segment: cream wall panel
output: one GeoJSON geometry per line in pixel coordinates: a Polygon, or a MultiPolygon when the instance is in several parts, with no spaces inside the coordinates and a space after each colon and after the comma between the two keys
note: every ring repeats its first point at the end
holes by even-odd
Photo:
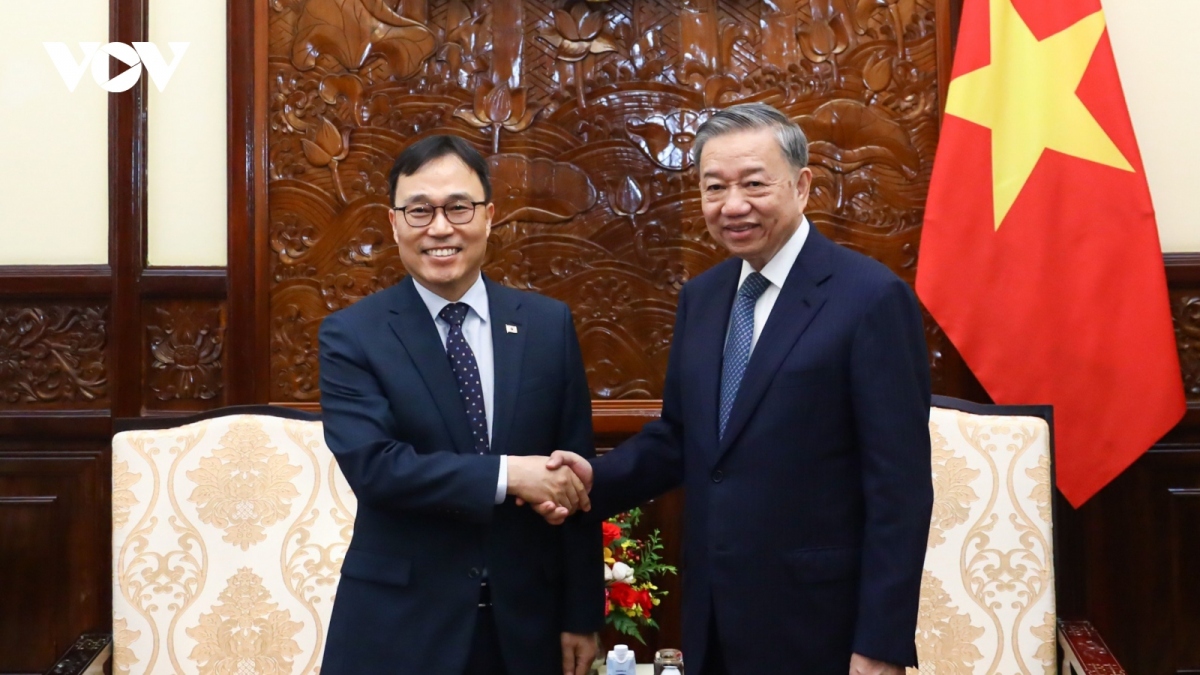
{"type": "Polygon", "coordinates": [[[174,57],[168,42],[190,43],[163,93],[148,82],[148,263],[153,266],[225,266],[227,258],[227,142],[226,3],[189,0],[149,0],[150,41],[158,46],[168,64],[174,57]]]}
{"type": "Polygon", "coordinates": [[[104,264],[108,262],[108,127],[107,94],[86,71],[73,93],[68,90],[42,43],[64,42],[77,62],[83,58],[79,42],[108,43],[108,2],[93,0],[0,0],[0,133],[3,137],[3,166],[0,183],[0,264],[104,264]]]}
{"type": "Polygon", "coordinates": [[[1200,252],[1200,224],[1193,199],[1200,176],[1200,132],[1196,124],[1196,112],[1200,107],[1200,49],[1190,42],[1192,35],[1190,28],[1200,25],[1200,3],[1195,0],[1103,0],[1113,48],[1152,194],[1163,250],[1169,252],[1200,252]]]}

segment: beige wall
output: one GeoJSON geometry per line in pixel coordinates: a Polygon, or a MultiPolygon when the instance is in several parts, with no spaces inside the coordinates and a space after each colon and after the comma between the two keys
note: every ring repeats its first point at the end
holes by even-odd
{"type": "Polygon", "coordinates": [[[1200,185],[1200,48],[1191,42],[1195,28],[1200,25],[1200,0],[1103,0],[1113,47],[1153,198],[1163,250],[1170,252],[1200,252],[1200,227],[1194,199],[1200,185]]]}
{"type": "Polygon", "coordinates": [[[89,0],[0,0],[0,133],[3,156],[0,185],[0,264],[103,264],[108,262],[108,122],[107,94],[86,71],[73,93],[68,90],[42,43],[66,42],[77,62],[82,59],[79,41],[108,42],[108,2],[89,0]]]}
{"type": "MultiPolygon", "coordinates": [[[[108,41],[108,3],[95,0],[2,0],[0,4],[0,131],[5,137],[4,177],[0,184],[0,264],[92,264],[108,262],[107,94],[86,73],[74,92],[69,92],[41,44],[46,41],[65,42],[79,59],[78,41],[108,41]]],[[[148,258],[151,265],[222,265],[226,264],[227,171],[225,3],[188,0],[150,0],[150,38],[170,61],[169,41],[191,43],[164,93],[149,85],[148,258]]],[[[1189,44],[1189,32],[1178,27],[1200,25],[1200,0],[1103,0],[1114,50],[1154,200],[1163,248],[1168,252],[1200,251],[1200,233],[1191,199],[1200,184],[1200,133],[1194,120],[1200,103],[1200,49],[1189,44]]]]}
{"type": "Polygon", "coordinates": [[[148,200],[148,263],[153,266],[225,266],[227,255],[227,173],[226,3],[209,0],[149,0],[150,40],[158,46],[169,63],[173,56],[168,42],[190,43],[166,89],[161,94],[153,84],[148,86],[148,163],[147,174],[148,200]]]}

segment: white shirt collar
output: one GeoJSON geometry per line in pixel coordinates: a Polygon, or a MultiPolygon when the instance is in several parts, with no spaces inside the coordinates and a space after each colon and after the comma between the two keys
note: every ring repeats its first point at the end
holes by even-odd
{"type": "MultiPolygon", "coordinates": [[[[482,273],[459,301],[465,304],[480,317],[485,324],[489,321],[489,305],[487,292],[482,273]]],[[[437,319],[440,311],[451,302],[426,288],[414,277],[414,284],[418,293],[430,312],[433,318],[437,319]]]]}
{"type": "MultiPolygon", "coordinates": [[[[804,215],[796,230],[785,244],[759,272],[775,287],[782,288],[806,240],[810,230],[810,223],[804,215]]],[[[738,286],[755,270],[749,262],[743,260],[738,286]]]]}

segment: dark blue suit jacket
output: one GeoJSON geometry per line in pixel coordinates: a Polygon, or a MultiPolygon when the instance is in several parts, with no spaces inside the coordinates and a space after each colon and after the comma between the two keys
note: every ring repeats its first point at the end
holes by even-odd
{"type": "Polygon", "coordinates": [[[845,675],[852,652],[901,665],[916,665],[914,639],[921,577],[932,504],[929,431],[930,376],[920,310],[910,288],[878,262],[830,242],[812,228],[753,351],[723,439],[718,439],[718,404],[722,353],[742,261],[733,258],[694,279],[681,290],[664,392],[662,418],[594,463],[593,513],[596,518],[624,510],[682,484],[686,497],[683,566],[683,650],[690,670],[703,666],[713,608],[726,659],[733,675],[775,672],[845,675]]]}
{"type": "Polygon", "coordinates": [[[591,633],[603,624],[602,544],[599,526],[574,519],[557,529],[527,507],[517,507],[511,498],[494,505],[500,455],[547,455],[559,447],[594,456],[589,390],[570,311],[558,301],[487,282],[494,353],[494,413],[491,456],[476,455],[461,397],[437,328],[410,277],[325,318],[320,330],[320,377],[325,438],[359,501],[353,538],[342,567],[322,670],[323,675],[461,674],[464,669],[476,620],[482,570],[487,571],[502,652],[509,673],[561,675],[561,632],[591,633]]]}

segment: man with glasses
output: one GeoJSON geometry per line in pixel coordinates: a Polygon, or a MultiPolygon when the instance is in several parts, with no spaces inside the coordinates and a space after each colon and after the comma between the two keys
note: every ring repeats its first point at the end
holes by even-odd
{"type": "Polygon", "coordinates": [[[515,502],[556,503],[571,511],[590,508],[585,489],[572,470],[546,468],[547,455],[558,447],[593,457],[590,394],[570,311],[559,301],[497,285],[481,274],[494,212],[487,163],[475,149],[455,136],[435,136],[413,143],[398,156],[392,170],[390,224],[408,277],[326,318],[320,329],[320,391],[326,439],[359,502],[353,538],[343,563],[322,668],[323,675],[417,674],[488,675],[584,675],[595,655],[594,633],[602,626],[604,602],[601,527],[572,519],[560,530],[515,502]]]}

